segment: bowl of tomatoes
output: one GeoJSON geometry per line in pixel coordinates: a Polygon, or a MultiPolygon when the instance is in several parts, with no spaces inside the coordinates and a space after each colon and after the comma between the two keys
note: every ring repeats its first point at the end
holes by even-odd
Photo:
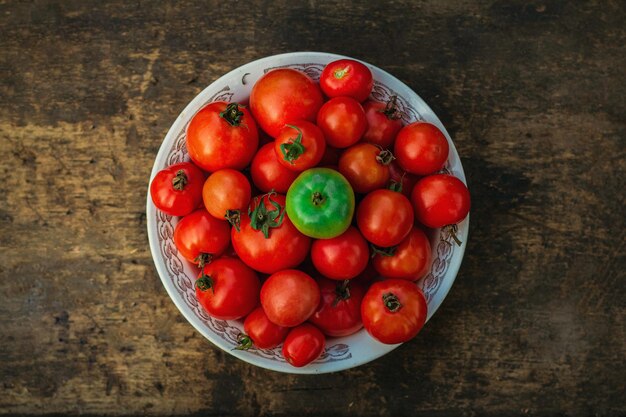
{"type": "Polygon", "coordinates": [[[147,226],[151,251],[158,274],[168,294],[188,322],[213,344],[240,359],[263,368],[290,373],[322,373],[344,370],[372,361],[414,337],[437,310],[453,284],[461,264],[468,235],[470,202],[460,158],[445,127],[426,103],[404,83],[378,67],[347,57],[328,53],[298,52],[265,57],[234,69],[205,88],[181,112],[164,139],[153,166],[147,200],[147,226]]]}

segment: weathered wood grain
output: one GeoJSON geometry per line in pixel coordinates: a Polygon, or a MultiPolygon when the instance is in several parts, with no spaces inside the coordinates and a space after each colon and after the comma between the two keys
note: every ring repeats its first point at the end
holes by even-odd
{"type": "Polygon", "coordinates": [[[625,170],[626,14],[623,2],[512,1],[476,2],[444,0],[379,2],[122,2],[72,1],[0,2],[0,238],[0,412],[13,414],[364,415],[454,416],[459,415],[626,415],[625,386],[625,170]],[[412,87],[432,106],[452,134],[463,161],[473,198],[470,238],[459,277],[443,306],[418,338],[375,362],[345,372],[322,376],[289,376],[255,368],[216,349],[186,322],[163,290],[149,255],[144,211],[149,172],[163,137],[181,109],[205,86],[230,69],[265,55],[298,50],[330,51],[358,57],[391,72],[412,87]]]}

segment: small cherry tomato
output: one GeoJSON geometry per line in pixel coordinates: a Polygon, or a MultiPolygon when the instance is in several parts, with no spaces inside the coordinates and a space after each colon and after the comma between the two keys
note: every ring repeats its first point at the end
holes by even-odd
{"type": "Polygon", "coordinates": [[[204,184],[202,193],[204,205],[209,213],[218,219],[222,219],[226,218],[233,226],[239,227],[240,212],[247,209],[251,196],[251,187],[249,181],[241,172],[230,169],[225,169],[216,171],[208,177],[204,184]]]}
{"type": "Polygon", "coordinates": [[[345,148],[359,141],[367,127],[367,120],[362,107],[359,102],[349,97],[335,97],[326,102],[320,109],[317,118],[317,124],[324,134],[328,145],[337,148],[345,148]]]}
{"type": "Polygon", "coordinates": [[[252,311],[259,302],[260,280],[255,272],[238,259],[228,258],[220,258],[204,266],[196,282],[196,295],[199,302],[206,311],[213,317],[223,320],[234,320],[243,317],[252,311]]]}
{"type": "Polygon", "coordinates": [[[174,216],[184,216],[192,212],[202,202],[202,185],[204,181],[204,174],[200,169],[190,162],[182,162],[171,166],[158,172],[155,176],[150,186],[150,193],[153,202],[158,209],[167,214],[174,216]]]}
{"type": "Polygon", "coordinates": [[[431,247],[427,236],[421,229],[414,227],[409,234],[398,246],[385,249],[375,255],[372,261],[372,263],[377,272],[386,278],[397,278],[415,281],[423,277],[429,270],[431,258],[431,247]]]}
{"type": "Polygon", "coordinates": [[[311,249],[311,258],[314,266],[323,276],[336,280],[345,280],[354,278],[361,274],[367,266],[369,259],[369,250],[367,242],[356,228],[351,226],[347,231],[336,237],[329,239],[320,239],[313,242],[311,249]]]}
{"type": "Polygon", "coordinates": [[[258,132],[256,123],[247,109],[235,103],[215,102],[209,104],[194,115],[187,129],[186,144],[190,158],[201,168],[210,172],[225,168],[230,168],[241,170],[249,164],[258,147],[258,132]]]}
{"type": "Polygon", "coordinates": [[[246,350],[253,346],[262,349],[271,349],[279,345],[286,338],[289,328],[276,325],[269,320],[262,307],[259,306],[248,315],[244,322],[244,329],[245,335],[240,336],[237,349],[246,350]]]}
{"type": "Polygon", "coordinates": [[[306,121],[297,121],[292,124],[286,125],[280,132],[275,141],[275,151],[279,162],[288,169],[295,171],[301,171],[315,166],[321,161],[326,149],[326,143],[323,133],[317,126],[310,122],[306,121]]]}
{"type": "Polygon", "coordinates": [[[373,76],[368,67],[360,62],[350,59],[342,59],[329,63],[324,69],[320,77],[320,87],[326,96],[331,97],[346,96],[351,97],[360,102],[364,102],[371,93],[373,85],[373,76]]]}
{"type": "Polygon", "coordinates": [[[299,270],[291,269],[286,269],[272,274],[264,283],[261,289],[260,297],[263,308],[267,316],[273,323],[285,327],[294,327],[306,321],[315,311],[318,306],[320,299],[320,290],[318,284],[307,274],[299,270]]]}
{"type": "Polygon", "coordinates": [[[350,183],[354,191],[358,193],[367,193],[379,188],[383,188],[387,183],[390,177],[389,169],[389,165],[394,158],[391,152],[387,150],[383,150],[376,146],[368,143],[357,143],[344,151],[340,158],[338,168],[340,173],[343,174],[350,183]]]}
{"type": "Polygon", "coordinates": [[[426,175],[431,174],[442,169],[448,157],[449,149],[449,145],[445,136],[437,127],[432,124],[424,122],[416,122],[402,128],[397,135],[394,147],[394,153],[400,166],[406,171],[418,175],[426,175]]]}
{"type": "Polygon", "coordinates": [[[317,309],[309,320],[323,331],[326,335],[334,337],[346,336],[355,333],[363,327],[361,316],[361,304],[365,291],[363,285],[359,282],[354,280],[336,281],[321,278],[317,280],[321,293],[321,301],[317,309]]]}
{"type": "Polygon", "coordinates": [[[175,228],[174,233],[174,242],[178,250],[184,258],[194,263],[202,265],[211,259],[220,255],[225,251],[230,242],[230,228],[228,224],[225,220],[219,220],[212,216],[203,208],[196,210],[180,219],[175,228]]]}
{"type": "Polygon", "coordinates": [[[413,225],[414,219],[413,209],[410,202],[403,194],[393,191],[385,189],[380,189],[367,194],[360,204],[357,210],[357,222],[359,229],[365,238],[370,242],[380,247],[389,247],[397,245],[408,235],[413,225]]]}
{"type": "Polygon", "coordinates": [[[285,359],[294,367],[302,367],[312,362],[320,356],[324,350],[325,344],[325,338],[322,332],[312,324],[306,323],[292,329],[287,336],[283,345],[282,352],[285,359]]]}
{"type": "Polygon", "coordinates": [[[388,279],[373,284],[364,296],[361,306],[361,314],[364,326],[370,335],[381,342],[387,344],[396,344],[405,342],[415,337],[422,328],[426,320],[427,314],[427,302],[422,292],[415,283],[400,279],[388,279]]]}
{"type": "Polygon", "coordinates": [[[386,148],[390,147],[393,143],[398,133],[403,126],[402,121],[395,105],[397,98],[393,95],[387,104],[374,101],[366,101],[363,106],[369,126],[363,136],[363,141],[377,145],[386,148]]]}
{"type": "Polygon", "coordinates": [[[415,212],[415,216],[418,221],[427,226],[433,228],[437,228],[458,223],[466,217],[470,209],[470,195],[468,189],[462,181],[452,175],[444,174],[437,174],[425,177],[419,180],[416,184],[411,195],[411,199],[415,212]]]}
{"type": "Polygon", "coordinates": [[[290,185],[298,177],[298,172],[292,170],[287,168],[280,163],[276,154],[274,142],[267,144],[260,148],[252,161],[250,170],[253,183],[257,188],[263,192],[268,192],[273,190],[279,193],[286,193],[290,185]]]}

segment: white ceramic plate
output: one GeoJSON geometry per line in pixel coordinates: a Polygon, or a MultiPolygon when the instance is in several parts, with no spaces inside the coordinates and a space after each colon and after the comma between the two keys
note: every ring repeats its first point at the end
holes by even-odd
{"type": "MultiPolygon", "coordinates": [[[[281,346],[270,350],[252,349],[248,351],[232,350],[237,344],[237,337],[243,329],[242,322],[218,320],[208,316],[196,300],[194,286],[197,269],[179,255],[173,241],[173,231],[178,219],[162,213],[154,207],[148,191],[147,206],[147,224],[150,247],[157,271],[171,299],[189,322],[204,336],[221,349],[249,363],[269,369],[289,373],[312,374],[338,371],[364,364],[389,352],[400,345],[385,345],[373,340],[364,329],[351,336],[327,339],[326,349],[320,358],[306,367],[296,368],[286,363],[281,354],[281,346]]],[[[317,81],[325,64],[346,57],[333,54],[313,52],[296,52],[267,57],[244,65],[219,78],[194,98],[180,114],[165,137],[155,161],[150,180],[161,170],[174,163],[189,160],[185,144],[185,134],[187,126],[193,115],[208,103],[219,100],[228,101],[246,101],[255,82],[264,74],[273,68],[286,67],[297,69],[304,72],[317,81]]],[[[463,243],[461,247],[457,247],[446,232],[435,231],[431,236],[433,258],[430,272],[419,283],[428,301],[428,320],[436,312],[452,286],[460,266],[467,241],[469,217],[459,224],[457,234],[463,243]]],[[[372,65],[365,63],[372,71],[375,82],[371,97],[384,103],[392,94],[398,97],[397,103],[405,124],[419,120],[427,121],[436,125],[445,133],[450,145],[450,155],[445,169],[465,182],[464,172],[455,147],[441,122],[424,101],[406,85],[388,73],[372,65]]]]}

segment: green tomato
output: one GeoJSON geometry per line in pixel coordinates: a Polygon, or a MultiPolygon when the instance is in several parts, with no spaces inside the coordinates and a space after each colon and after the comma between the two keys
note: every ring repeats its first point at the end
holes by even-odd
{"type": "Polygon", "coordinates": [[[288,217],[297,229],[305,235],[313,238],[324,239],[333,238],[345,232],[351,224],[355,206],[355,197],[351,186],[344,176],[337,171],[327,168],[312,168],[301,173],[290,186],[286,196],[286,209],[288,217]]]}

